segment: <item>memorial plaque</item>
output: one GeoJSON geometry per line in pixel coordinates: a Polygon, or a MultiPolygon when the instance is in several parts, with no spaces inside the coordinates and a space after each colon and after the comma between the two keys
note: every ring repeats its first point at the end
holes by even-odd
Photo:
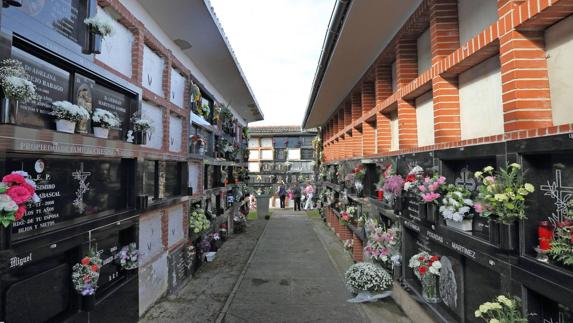
{"type": "Polygon", "coordinates": [[[21,125],[50,129],[55,129],[54,117],[49,114],[52,112],[51,103],[55,101],[68,100],[70,88],[70,73],[38,58],[15,47],[12,47],[12,57],[21,61],[25,69],[30,76],[30,80],[36,87],[36,92],[40,98],[27,103],[20,103],[17,122],[21,125]]]}
{"type": "MultiPolygon", "coordinates": [[[[84,108],[92,115],[96,107],[95,107],[93,98],[94,94],[95,81],[89,78],[79,74],[76,74],[74,78],[74,89],[73,102],[77,105],[84,108]]],[[[81,121],[77,123],[77,130],[81,133],[88,133],[89,128],[91,124],[91,119],[81,121]]]]}
{"type": "Polygon", "coordinates": [[[87,10],[88,0],[22,0],[21,12],[72,41],[80,45],[84,45],[87,26],[83,21],[87,16],[87,10]]]}
{"type": "Polygon", "coordinates": [[[92,246],[97,252],[102,260],[102,266],[100,270],[100,276],[98,280],[98,291],[103,291],[113,285],[114,282],[117,281],[120,276],[125,274],[125,272],[121,270],[121,266],[117,263],[117,254],[123,246],[120,244],[119,233],[118,231],[108,233],[106,236],[99,238],[92,242],[92,246]]]}
{"type": "Polygon", "coordinates": [[[106,110],[118,116],[121,123],[119,127],[111,128],[109,134],[109,139],[116,139],[120,140],[123,139],[123,133],[122,129],[127,129],[129,126],[129,120],[131,113],[131,104],[132,98],[126,94],[110,89],[99,84],[94,85],[94,96],[93,94],[94,109],[98,108],[106,110]]]}
{"type": "Polygon", "coordinates": [[[176,196],[181,194],[181,170],[180,166],[178,162],[161,162],[165,164],[165,168],[164,177],[165,179],[163,184],[164,188],[164,196],[167,197],[176,196]]]}
{"type": "Polygon", "coordinates": [[[459,317],[463,317],[463,299],[462,295],[463,287],[463,272],[461,264],[458,260],[452,257],[444,256],[440,259],[442,266],[440,270],[439,283],[439,291],[441,299],[447,307],[459,317]]]}
{"type": "Polygon", "coordinates": [[[169,293],[175,292],[181,285],[184,280],[191,275],[192,268],[193,264],[193,259],[190,258],[190,253],[186,251],[188,247],[185,245],[168,255],[169,279],[168,287],[169,289],[169,293]]]}
{"type": "Polygon", "coordinates": [[[125,170],[120,160],[114,159],[104,159],[94,160],[86,158],[40,158],[24,156],[15,156],[6,158],[6,172],[21,170],[28,172],[37,185],[37,193],[41,199],[41,202],[29,207],[23,219],[14,223],[12,227],[13,236],[16,240],[21,237],[51,230],[62,226],[64,222],[82,217],[93,216],[103,213],[110,213],[127,208],[125,184],[122,180],[125,170]]]}

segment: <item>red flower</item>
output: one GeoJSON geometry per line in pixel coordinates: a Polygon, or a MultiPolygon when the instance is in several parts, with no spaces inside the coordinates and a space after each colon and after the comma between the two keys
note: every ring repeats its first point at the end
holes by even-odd
{"type": "Polygon", "coordinates": [[[24,216],[26,212],[26,207],[24,205],[20,205],[18,209],[15,214],[15,220],[17,221],[21,220],[24,216]]]}
{"type": "Polygon", "coordinates": [[[427,269],[427,268],[428,267],[422,266],[418,268],[420,274],[423,275],[426,273],[427,269]]]}
{"type": "Polygon", "coordinates": [[[16,174],[9,174],[5,176],[4,176],[2,180],[2,182],[9,184],[21,184],[25,183],[25,179],[22,175],[16,174]]]}
{"type": "Polygon", "coordinates": [[[32,196],[32,195],[28,189],[24,187],[19,185],[17,185],[9,187],[6,193],[15,203],[19,205],[24,203],[28,201],[32,196]]]}
{"type": "Polygon", "coordinates": [[[91,259],[88,257],[86,257],[82,259],[81,262],[84,266],[86,266],[90,263],[91,259]]]}
{"type": "Polygon", "coordinates": [[[439,260],[439,257],[437,256],[431,256],[430,260],[433,262],[439,260]]]}
{"type": "Polygon", "coordinates": [[[409,175],[406,177],[406,181],[409,182],[414,182],[415,180],[415,176],[413,175],[409,175]]]}
{"type": "Polygon", "coordinates": [[[418,261],[422,262],[426,260],[425,259],[423,256],[420,256],[418,259],[418,261]]]}
{"type": "Polygon", "coordinates": [[[31,186],[31,185],[27,183],[23,183],[22,185],[21,183],[21,186],[27,189],[30,193],[31,194],[33,195],[35,192],[35,188],[31,186]]]}
{"type": "Polygon", "coordinates": [[[91,269],[93,272],[97,272],[99,268],[97,264],[93,264],[95,265],[92,265],[91,269]]]}

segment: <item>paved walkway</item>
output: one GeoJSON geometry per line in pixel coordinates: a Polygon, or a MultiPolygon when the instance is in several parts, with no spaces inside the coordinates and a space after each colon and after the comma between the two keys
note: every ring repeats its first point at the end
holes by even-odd
{"type": "Polygon", "coordinates": [[[224,322],[370,322],[358,305],[345,302],[350,296],[339,273],[334,266],[313,228],[313,221],[301,212],[294,215],[292,211],[273,211],[273,215],[262,236],[252,259],[228,308],[224,322]]]}

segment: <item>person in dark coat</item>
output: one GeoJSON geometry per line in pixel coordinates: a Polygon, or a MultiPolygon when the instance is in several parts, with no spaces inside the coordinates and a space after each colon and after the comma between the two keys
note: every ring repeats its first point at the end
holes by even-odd
{"type": "Polygon", "coordinates": [[[295,183],[295,184],[292,190],[294,199],[294,211],[301,211],[301,198],[302,194],[300,186],[298,183],[295,183]]]}
{"type": "Polygon", "coordinates": [[[287,192],[286,186],[285,186],[284,182],[281,182],[280,187],[279,185],[278,193],[280,201],[280,208],[284,209],[285,207],[285,203],[287,192]]]}

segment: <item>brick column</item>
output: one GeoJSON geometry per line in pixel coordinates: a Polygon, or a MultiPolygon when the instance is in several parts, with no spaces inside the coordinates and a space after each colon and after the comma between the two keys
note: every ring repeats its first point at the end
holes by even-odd
{"type": "MultiPolygon", "coordinates": [[[[432,79],[433,102],[434,112],[434,125],[435,143],[440,143],[461,141],[460,116],[460,104],[457,78],[445,78],[438,75],[432,79]]],[[[430,8],[430,23],[432,63],[434,65],[446,56],[450,54],[459,47],[459,39],[458,16],[457,0],[432,1],[430,8]]]]}
{"type": "Polygon", "coordinates": [[[362,114],[366,114],[368,112],[376,106],[375,90],[375,86],[374,81],[364,81],[362,84],[361,96],[362,114]]]}
{"type": "Polygon", "coordinates": [[[506,132],[536,128],[548,127],[552,125],[552,116],[546,56],[544,48],[544,36],[543,31],[521,31],[513,30],[500,37],[500,53],[502,84],[502,93],[504,117],[504,127],[506,132]]]}
{"type": "Polygon", "coordinates": [[[346,225],[342,225],[341,228],[341,237],[340,235],[341,240],[348,240],[353,239],[353,233],[346,225]]]}
{"type": "Polygon", "coordinates": [[[391,137],[390,120],[387,115],[381,113],[377,113],[376,117],[377,133],[377,152],[380,153],[387,152],[390,150],[391,142],[391,137]]]}
{"type": "Polygon", "coordinates": [[[353,135],[354,135],[351,131],[350,133],[346,133],[344,136],[344,144],[343,153],[341,157],[344,158],[349,158],[353,156],[354,151],[352,147],[353,147],[354,142],[353,135]]]}
{"type": "Polygon", "coordinates": [[[399,145],[400,149],[414,148],[417,147],[417,129],[416,118],[415,103],[413,102],[402,99],[398,99],[398,104],[399,140],[399,145]]]}
{"type": "Polygon", "coordinates": [[[347,101],[343,103],[344,110],[344,114],[345,126],[349,126],[352,122],[352,106],[350,101],[347,101]]]}
{"type": "Polygon", "coordinates": [[[377,65],[375,71],[375,96],[376,104],[380,103],[392,95],[392,70],[391,65],[377,65]]]}
{"type": "Polygon", "coordinates": [[[359,157],[363,156],[362,143],[363,145],[362,137],[363,137],[361,129],[357,128],[353,128],[355,129],[352,129],[352,139],[353,137],[351,149],[352,149],[352,156],[355,157],[359,157]]]}
{"type": "Polygon", "coordinates": [[[353,234],[352,236],[353,240],[353,250],[352,254],[353,258],[356,262],[360,262],[363,261],[363,242],[357,236],[353,234]]]}
{"type": "Polygon", "coordinates": [[[362,142],[363,152],[364,156],[372,155],[377,153],[376,140],[375,135],[376,135],[375,131],[376,127],[376,120],[369,122],[365,122],[362,124],[363,134],[362,142]]]}
{"type": "Polygon", "coordinates": [[[144,36],[144,28],[141,23],[136,29],[132,29],[133,35],[134,37],[132,47],[132,81],[135,85],[142,86],[143,63],[144,43],[145,45],[144,36]]]}
{"type": "MultiPolygon", "coordinates": [[[[398,88],[405,86],[417,77],[417,43],[416,39],[403,38],[399,40],[396,46],[396,72],[397,78],[396,83],[398,88]]],[[[415,105],[414,103],[403,99],[397,99],[398,108],[399,130],[399,141],[400,149],[411,148],[417,147],[417,131],[415,105]]]]}
{"type": "Polygon", "coordinates": [[[336,134],[339,130],[339,124],[340,122],[338,117],[338,113],[335,113],[333,117],[333,134],[336,134]]]}

